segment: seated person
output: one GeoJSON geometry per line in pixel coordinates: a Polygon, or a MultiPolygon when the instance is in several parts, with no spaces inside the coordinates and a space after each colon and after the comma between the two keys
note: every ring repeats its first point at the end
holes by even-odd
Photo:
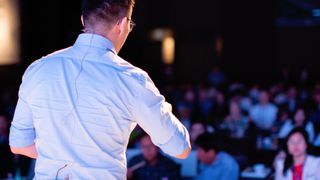
{"type": "Polygon", "coordinates": [[[235,159],[230,155],[225,152],[221,151],[218,144],[218,139],[211,134],[207,133],[203,133],[196,139],[195,143],[197,147],[197,152],[198,158],[201,163],[199,168],[200,172],[196,179],[199,180],[210,180],[214,179],[225,180],[237,180],[239,176],[239,166],[235,159]]]}
{"type": "Polygon", "coordinates": [[[239,104],[236,102],[234,101],[230,103],[229,108],[229,114],[225,117],[224,122],[220,125],[220,129],[228,131],[231,138],[244,138],[246,131],[249,125],[249,121],[248,117],[242,114],[239,104]]]}
{"type": "Polygon", "coordinates": [[[258,128],[259,130],[266,131],[270,131],[273,126],[275,121],[277,117],[278,108],[272,103],[270,102],[269,98],[269,94],[267,91],[263,90],[261,90],[259,96],[259,103],[252,107],[250,111],[250,116],[258,128]]]}
{"type": "Polygon", "coordinates": [[[286,121],[280,129],[279,134],[278,133],[279,138],[286,138],[290,131],[296,127],[302,127],[306,130],[307,134],[308,132],[309,142],[313,142],[315,138],[315,133],[313,124],[310,120],[309,122],[307,116],[305,109],[304,109],[300,107],[295,111],[293,118],[293,121],[289,119],[286,121]]]}
{"type": "Polygon", "coordinates": [[[146,134],[143,134],[140,140],[140,144],[142,153],[143,154],[135,156],[129,161],[128,166],[128,170],[127,175],[128,179],[141,179],[145,180],[154,179],[180,179],[180,166],[170,159],[164,156],[159,152],[159,148],[154,145],[151,140],[150,136],[146,134]]]}
{"type": "Polygon", "coordinates": [[[308,134],[303,127],[297,127],[290,132],[286,139],[286,145],[285,152],[281,154],[285,156],[278,155],[275,161],[275,180],[294,180],[309,179],[320,180],[320,159],[313,156],[307,154],[309,146],[308,145],[308,134]]]}

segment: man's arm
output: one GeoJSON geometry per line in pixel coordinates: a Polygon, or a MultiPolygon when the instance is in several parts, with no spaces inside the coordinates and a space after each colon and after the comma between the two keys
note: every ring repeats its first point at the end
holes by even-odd
{"type": "Polygon", "coordinates": [[[20,98],[18,101],[15,111],[14,117],[10,128],[9,142],[11,150],[14,154],[19,154],[27,156],[33,158],[37,158],[37,153],[34,140],[35,140],[35,130],[33,124],[32,112],[27,103],[20,98]]]}
{"type": "Polygon", "coordinates": [[[151,80],[147,75],[145,84],[143,86],[137,87],[138,91],[135,93],[137,94],[135,104],[133,110],[133,114],[135,119],[139,125],[146,133],[150,135],[152,142],[157,146],[164,152],[169,155],[181,159],[185,159],[189,154],[191,150],[190,138],[187,130],[179,120],[173,115],[172,110],[172,106],[166,102],[164,97],[160,93],[151,80]]]}
{"type": "Polygon", "coordinates": [[[10,147],[12,152],[12,153],[17,154],[28,156],[28,157],[36,159],[38,155],[35,145],[34,143],[33,145],[24,147],[12,147],[12,146],[10,147]]]}

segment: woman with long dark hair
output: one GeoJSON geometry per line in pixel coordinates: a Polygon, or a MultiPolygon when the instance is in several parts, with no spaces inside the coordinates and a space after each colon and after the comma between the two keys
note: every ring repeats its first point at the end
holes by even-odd
{"type": "Polygon", "coordinates": [[[284,159],[278,159],[275,164],[275,172],[276,170],[275,179],[278,180],[306,180],[310,179],[315,180],[320,180],[320,158],[317,158],[308,154],[308,147],[309,149],[308,140],[308,134],[303,127],[297,127],[292,130],[288,135],[286,139],[286,144],[285,153],[286,155],[284,159]]]}

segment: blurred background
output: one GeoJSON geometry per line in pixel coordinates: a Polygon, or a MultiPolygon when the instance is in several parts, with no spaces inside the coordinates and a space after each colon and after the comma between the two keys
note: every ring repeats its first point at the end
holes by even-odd
{"type": "MultiPolygon", "coordinates": [[[[281,140],[287,135],[279,132],[287,120],[298,126],[294,119],[295,112],[302,108],[305,114],[303,125],[312,123],[313,137],[309,142],[314,145],[313,153],[319,155],[320,139],[320,62],[320,0],[276,0],[261,1],[203,0],[193,1],[189,0],[181,1],[164,0],[158,1],[137,0],[132,19],[136,24],[120,54],[126,60],[148,72],[161,92],[173,106],[176,115],[192,132],[192,125],[201,122],[205,130],[217,133],[225,139],[225,150],[234,156],[242,170],[256,163],[262,163],[271,168],[273,159],[281,148],[281,140]],[[267,102],[277,109],[274,119],[269,127],[260,127],[252,112],[253,108],[261,103],[260,94],[267,93],[267,102]],[[230,128],[225,122],[233,111],[231,107],[234,102],[243,116],[248,119],[247,124],[242,127],[230,128]],[[243,143],[248,144],[247,148],[241,149],[243,143]],[[244,131],[235,134],[235,128],[244,131]]],[[[80,0],[31,1],[15,0],[0,0],[0,112],[8,119],[0,123],[1,137],[1,169],[5,167],[13,167],[13,178],[18,168],[23,177],[28,176],[30,159],[10,155],[6,150],[6,133],[14,111],[22,75],[29,64],[45,55],[72,45],[82,30],[80,0]]],[[[133,136],[129,148],[137,148],[136,141],[137,136],[133,136]]]]}

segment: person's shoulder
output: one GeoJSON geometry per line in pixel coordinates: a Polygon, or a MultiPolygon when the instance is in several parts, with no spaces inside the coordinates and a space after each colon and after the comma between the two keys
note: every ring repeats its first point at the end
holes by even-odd
{"type": "Polygon", "coordinates": [[[138,76],[139,77],[144,76],[142,77],[146,77],[148,76],[147,72],[146,72],[140,68],[130,63],[119,56],[115,56],[114,58],[114,62],[115,62],[119,69],[119,70],[128,75],[130,75],[134,77],[138,76]]]}
{"type": "Polygon", "coordinates": [[[250,108],[250,113],[258,111],[261,107],[260,104],[257,104],[253,105],[251,109],[250,108]]]}
{"type": "Polygon", "coordinates": [[[69,53],[70,47],[68,48],[62,49],[54,52],[45,56],[41,57],[41,58],[36,60],[30,64],[27,68],[25,72],[25,76],[27,74],[32,74],[32,72],[39,70],[42,66],[51,60],[60,57],[62,57],[69,53]]]}
{"type": "Polygon", "coordinates": [[[308,155],[307,158],[305,165],[307,170],[308,169],[311,172],[315,172],[319,173],[320,165],[320,157],[312,156],[313,155],[308,155]]]}
{"type": "Polygon", "coordinates": [[[69,47],[55,51],[51,53],[46,55],[47,56],[42,57],[42,59],[47,59],[61,57],[65,56],[70,55],[70,51],[72,50],[72,46],[70,47],[69,47]]]}
{"type": "Polygon", "coordinates": [[[69,48],[66,48],[59,50],[53,52],[44,56],[37,60],[29,66],[33,67],[31,66],[35,66],[42,65],[40,64],[46,63],[54,59],[61,59],[67,57],[67,56],[71,56],[72,53],[71,52],[72,47],[67,47],[69,48]]]}
{"type": "Polygon", "coordinates": [[[313,128],[314,124],[310,121],[308,121],[306,125],[307,128],[313,128]]]}
{"type": "Polygon", "coordinates": [[[44,56],[39,59],[38,59],[29,65],[28,68],[30,70],[34,68],[35,67],[40,66],[50,60],[55,58],[62,57],[69,53],[70,47],[68,48],[62,49],[49,54],[44,56]]]}
{"type": "Polygon", "coordinates": [[[230,164],[237,163],[233,156],[226,152],[222,151],[221,150],[218,154],[218,156],[221,162],[228,164],[230,164]]]}
{"type": "Polygon", "coordinates": [[[127,76],[131,77],[132,78],[136,81],[143,87],[149,89],[154,92],[157,93],[159,93],[158,89],[155,87],[154,83],[150,77],[147,72],[138,67],[135,66],[118,56],[116,56],[115,59],[115,61],[120,71],[127,76]]]}
{"type": "Polygon", "coordinates": [[[311,155],[308,155],[307,157],[307,161],[308,161],[313,164],[318,164],[320,167],[320,157],[315,156],[311,155]]]}

